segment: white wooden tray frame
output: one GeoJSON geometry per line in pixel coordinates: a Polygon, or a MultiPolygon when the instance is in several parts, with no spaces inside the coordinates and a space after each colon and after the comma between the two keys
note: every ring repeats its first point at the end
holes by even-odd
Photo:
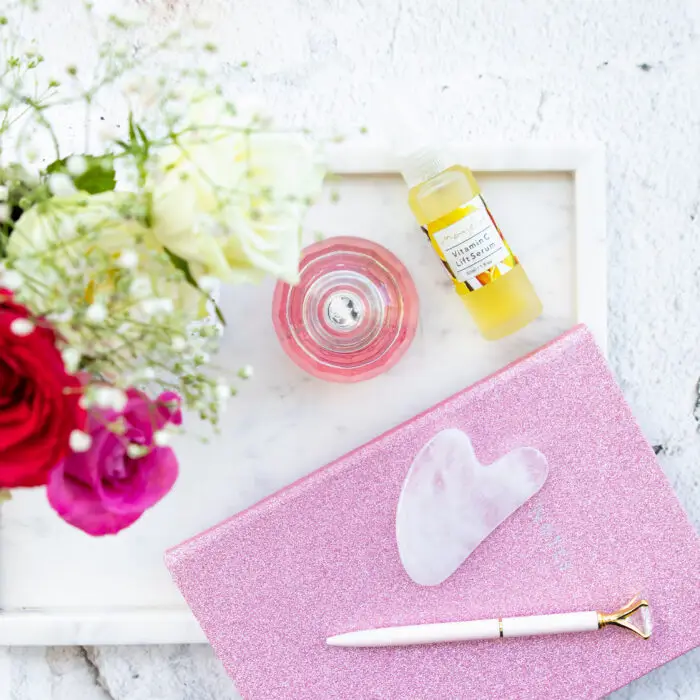
{"type": "MultiPolygon", "coordinates": [[[[491,173],[569,173],[574,179],[576,250],[576,304],[577,320],[588,325],[603,351],[607,354],[607,278],[605,150],[601,143],[549,144],[516,143],[460,145],[449,151],[455,155],[455,162],[467,163],[473,171],[491,173]]],[[[379,147],[368,146],[360,147],[354,145],[336,150],[331,161],[331,171],[339,175],[358,174],[391,174],[400,172],[400,160],[379,147]]]]}
{"type": "MultiPolygon", "coordinates": [[[[465,144],[454,149],[457,161],[467,163],[474,171],[490,173],[567,173],[574,178],[576,299],[575,304],[577,321],[587,324],[605,352],[607,344],[606,239],[606,197],[605,156],[603,147],[598,143],[556,144],[465,144]]],[[[165,609],[135,608],[120,611],[86,612],[80,609],[55,611],[47,610],[0,611],[0,645],[76,645],[197,643],[207,641],[196,621],[183,604],[182,608],[165,609]]],[[[339,175],[377,175],[398,173],[400,161],[382,148],[363,143],[359,145],[341,145],[330,154],[330,171],[339,175]]]]}

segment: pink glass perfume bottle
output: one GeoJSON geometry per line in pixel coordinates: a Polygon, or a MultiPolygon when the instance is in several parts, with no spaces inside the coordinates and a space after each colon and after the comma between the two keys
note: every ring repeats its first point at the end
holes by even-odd
{"type": "Polygon", "coordinates": [[[298,366],[316,377],[338,382],[355,382],[371,378],[387,370],[398,362],[415,336],[418,316],[418,298],[414,284],[407,270],[395,255],[382,246],[362,238],[345,236],[332,238],[311,245],[304,250],[300,264],[300,283],[294,286],[281,282],[277,285],[273,300],[273,320],[276,332],[285,351],[298,366]]]}

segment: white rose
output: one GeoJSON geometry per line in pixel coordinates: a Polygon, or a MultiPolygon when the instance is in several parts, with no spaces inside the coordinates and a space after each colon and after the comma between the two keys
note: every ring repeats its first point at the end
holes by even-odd
{"type": "Polygon", "coordinates": [[[178,144],[163,149],[146,185],[152,195],[152,218],[153,232],[161,244],[190,263],[195,276],[211,275],[227,282],[259,281],[266,273],[295,284],[298,279],[298,266],[301,244],[301,226],[309,201],[319,194],[324,174],[313,145],[300,134],[267,133],[263,132],[246,133],[246,120],[226,115],[224,111],[209,101],[199,107],[195,129],[180,136],[178,144]]]}
{"type": "MultiPolygon", "coordinates": [[[[113,292],[115,275],[122,269],[119,264],[121,253],[143,251],[138,257],[138,273],[151,280],[153,292],[167,298],[192,321],[199,319],[204,311],[202,294],[184,281],[179,282],[165,279],[171,271],[169,262],[166,269],[147,251],[158,252],[163,250],[149,229],[134,216],[139,201],[134,196],[126,193],[105,192],[97,195],[78,194],[67,198],[54,197],[26,211],[18,221],[8,242],[7,255],[15,271],[30,281],[21,285],[21,300],[38,312],[76,302],[65,295],[85,285],[80,295],[89,320],[97,322],[96,310],[102,305],[92,302],[102,297],[109,301],[113,292]],[[87,254],[97,247],[108,254],[106,267],[92,270],[87,254]],[[75,288],[70,289],[63,275],[68,275],[75,288]]],[[[123,343],[123,339],[107,326],[97,335],[85,337],[79,323],[74,326],[72,313],[65,321],[57,321],[56,326],[65,338],[82,352],[104,351],[123,343]]],[[[139,320],[140,306],[121,300],[118,313],[139,320]]],[[[106,306],[100,322],[105,322],[113,310],[106,306]]]]}
{"type": "Polygon", "coordinates": [[[133,247],[133,242],[139,237],[148,236],[148,229],[129,214],[134,206],[134,196],[123,193],[106,192],[98,195],[77,194],[67,197],[54,197],[26,211],[16,224],[7,246],[7,254],[9,258],[40,261],[48,256],[53,262],[66,265],[75,260],[76,252],[88,245],[93,246],[97,240],[100,247],[111,252],[133,247]]]}

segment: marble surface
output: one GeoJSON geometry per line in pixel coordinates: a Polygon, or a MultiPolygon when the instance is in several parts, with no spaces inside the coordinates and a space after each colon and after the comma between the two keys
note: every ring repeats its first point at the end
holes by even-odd
{"type": "Polygon", "coordinates": [[[0,644],[110,644],[203,642],[204,638],[163,565],[163,551],[244,508],[562,333],[579,319],[574,291],[579,272],[574,266],[573,185],[571,176],[563,173],[478,173],[480,181],[515,250],[524,251],[523,259],[547,311],[523,332],[495,344],[481,340],[405,204],[405,187],[398,176],[353,176],[332,181],[340,200],[332,202],[330,189],[308,218],[308,235],[316,228],[328,235],[359,232],[384,244],[400,255],[417,286],[422,310],[416,339],[399,365],[373,381],[355,385],[331,385],[303,374],[285,357],[273,333],[270,313],[272,281],[257,287],[225,288],[220,303],[234,331],[226,332],[216,363],[233,373],[245,362],[254,362],[256,379],[244,386],[225,417],[221,434],[206,445],[196,439],[196,422],[176,446],[182,470],[177,484],[166,500],[120,536],[93,540],[62,522],[49,507],[41,490],[20,492],[3,508],[0,530],[0,644]]]}
{"type": "Polygon", "coordinates": [[[38,637],[50,644],[101,644],[199,641],[205,638],[191,618],[163,563],[163,552],[367,441],[555,337],[577,322],[575,295],[573,184],[571,176],[563,173],[477,173],[491,205],[515,250],[519,252],[547,311],[524,331],[494,344],[480,339],[443,269],[435,259],[406,206],[406,187],[397,175],[376,177],[355,175],[332,181],[340,200],[332,202],[331,189],[309,215],[307,237],[317,228],[328,236],[358,233],[382,243],[400,256],[416,284],[422,309],[416,338],[402,361],[387,374],[356,385],[333,385],[303,374],[284,354],[274,334],[270,313],[273,281],[257,286],[224,288],[220,303],[229,322],[216,363],[235,377],[236,368],[251,362],[256,375],[231,403],[219,434],[207,444],[197,439],[198,426],[190,421],[190,433],[175,444],[182,472],[175,487],[166,500],[117,537],[92,539],[56,518],[41,490],[20,492],[3,507],[0,534],[0,603],[6,612],[0,619],[0,643],[33,644],[38,637]],[[48,619],[42,629],[42,610],[48,619]]]}
{"type": "MultiPolygon", "coordinates": [[[[373,124],[377,109],[391,90],[435,122],[444,138],[452,140],[597,139],[607,142],[608,154],[609,309],[610,357],[615,372],[649,440],[662,447],[660,461],[697,529],[700,524],[700,442],[695,406],[700,363],[697,299],[700,289],[700,173],[697,156],[700,152],[700,5],[694,0],[578,0],[554,4],[546,0],[515,3],[504,0],[387,0],[381,3],[355,0],[151,0],[144,3],[154,22],[169,23],[177,18],[212,14],[231,82],[261,90],[278,110],[312,125],[334,123],[342,130],[373,124]],[[229,67],[239,60],[251,61],[250,77],[243,77],[229,67]]],[[[203,646],[35,648],[0,650],[0,691],[15,700],[105,700],[232,700],[238,696],[208,648],[203,646]]],[[[696,650],[616,693],[615,699],[696,698],[700,693],[700,654],[696,650]]],[[[47,5],[43,27],[61,58],[81,52],[79,26],[72,22],[77,0],[47,5]]],[[[273,449],[269,467],[260,471],[233,471],[242,506],[296,476],[280,469],[287,457],[273,449]]],[[[259,380],[278,389],[280,401],[264,419],[269,431],[259,438],[272,442],[277,420],[301,420],[290,407],[309,394],[308,384],[290,385],[272,364],[259,380]]],[[[328,450],[328,458],[368,437],[354,432],[349,414],[328,450]]],[[[253,388],[237,409],[243,425],[264,417],[253,388]]],[[[406,417],[445,392],[439,382],[428,388],[420,406],[405,405],[406,417]]],[[[255,310],[245,298],[231,295],[228,308],[252,316],[255,310]]],[[[251,349],[245,336],[235,348],[243,355],[251,349]]],[[[228,513],[212,509],[212,521],[228,513]]]]}

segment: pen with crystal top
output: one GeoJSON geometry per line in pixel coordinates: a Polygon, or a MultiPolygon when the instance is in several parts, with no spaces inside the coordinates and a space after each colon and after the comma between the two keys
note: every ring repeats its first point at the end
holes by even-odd
{"type": "Polygon", "coordinates": [[[327,638],[328,646],[347,647],[385,647],[481,640],[514,637],[596,631],[608,625],[615,625],[627,629],[647,640],[652,632],[651,612],[647,601],[635,598],[629,604],[613,613],[593,611],[519,617],[501,617],[493,619],[437,623],[370,629],[341,634],[327,638]]]}

